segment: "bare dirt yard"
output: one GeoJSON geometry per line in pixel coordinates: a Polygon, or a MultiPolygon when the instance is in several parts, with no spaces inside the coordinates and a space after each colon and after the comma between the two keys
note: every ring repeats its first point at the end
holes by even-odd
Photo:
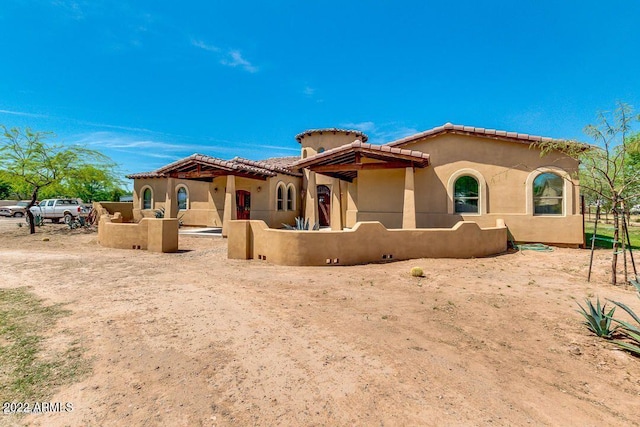
{"type": "Polygon", "coordinates": [[[101,248],[96,242],[97,234],[67,229],[64,225],[46,225],[32,236],[9,220],[0,220],[0,275],[3,288],[27,287],[48,304],[62,303],[72,313],[58,320],[45,345],[60,346],[62,337],[72,336],[82,347],[91,370],[73,384],[59,387],[49,401],[73,403],[73,412],[34,414],[21,418],[0,414],[0,422],[44,426],[69,426],[358,425],[363,426],[428,425],[637,425],[640,421],[640,360],[589,334],[575,304],[596,296],[621,301],[640,311],[640,302],[632,288],[607,285],[608,250],[596,253],[594,280],[586,282],[589,251],[557,248],[552,252],[511,253],[489,258],[461,260],[429,259],[347,267],[281,267],[258,261],[227,260],[225,239],[180,236],[180,253],[168,254],[101,248]],[[412,266],[424,267],[425,278],[410,277],[412,266]]]}

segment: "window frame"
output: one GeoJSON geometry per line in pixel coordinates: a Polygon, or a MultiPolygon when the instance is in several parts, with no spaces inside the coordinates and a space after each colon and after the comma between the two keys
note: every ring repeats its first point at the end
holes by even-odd
{"type": "Polygon", "coordinates": [[[532,193],[533,201],[532,199],[533,213],[534,216],[565,216],[565,187],[566,187],[564,178],[558,174],[553,172],[546,171],[536,175],[532,182],[532,193]],[[551,175],[562,181],[562,185],[560,189],[561,193],[559,196],[536,196],[534,190],[536,183],[536,181],[546,175],[551,175]],[[542,212],[537,212],[537,208],[542,205],[538,204],[544,200],[559,200],[559,203],[553,203],[560,206],[560,213],[542,212]]]}
{"type": "Polygon", "coordinates": [[[190,205],[189,196],[189,191],[188,187],[184,184],[179,184],[176,188],[176,203],[179,211],[180,210],[188,210],[190,205]],[[186,197],[184,202],[185,206],[184,209],[180,207],[180,190],[184,190],[186,197]]]}
{"type": "Polygon", "coordinates": [[[141,209],[144,210],[148,210],[153,209],[153,205],[154,199],[153,194],[153,190],[150,186],[146,185],[147,186],[142,187],[141,192],[142,196],[141,199],[141,209]],[[149,203],[149,207],[145,207],[145,193],[148,189],[150,196],[149,203]]]}
{"type": "Polygon", "coordinates": [[[574,200],[576,191],[573,186],[577,185],[566,170],[556,166],[543,166],[535,169],[528,176],[526,182],[526,214],[530,216],[552,218],[561,218],[579,213],[579,207],[578,202],[574,200]],[[533,187],[534,180],[543,173],[551,173],[556,175],[563,179],[564,184],[563,189],[562,214],[535,214],[533,187]]]}
{"type": "Polygon", "coordinates": [[[468,174],[464,174],[457,177],[453,184],[453,209],[454,213],[459,214],[480,214],[480,184],[477,178],[472,175],[468,174]],[[457,196],[456,186],[460,180],[465,178],[471,178],[475,182],[476,186],[476,196],[457,196]],[[465,202],[468,200],[476,200],[476,205],[475,203],[476,211],[457,211],[458,204],[458,200],[465,202]]]}
{"type": "Polygon", "coordinates": [[[289,183],[286,187],[286,205],[287,211],[294,211],[296,208],[296,189],[294,184],[293,183],[289,183]]]}
{"type": "Polygon", "coordinates": [[[486,182],[483,175],[477,170],[469,168],[465,168],[454,171],[449,178],[447,185],[447,213],[452,215],[473,216],[479,216],[488,214],[487,210],[488,190],[486,182]],[[455,184],[459,178],[464,176],[469,176],[475,179],[478,184],[478,208],[477,212],[456,212],[455,205],[455,184]]]}
{"type": "Polygon", "coordinates": [[[276,186],[276,211],[280,212],[281,211],[285,211],[286,203],[286,189],[285,185],[281,180],[276,186]]]}

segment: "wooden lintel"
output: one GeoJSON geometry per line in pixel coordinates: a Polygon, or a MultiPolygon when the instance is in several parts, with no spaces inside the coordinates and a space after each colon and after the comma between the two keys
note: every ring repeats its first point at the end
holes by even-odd
{"type": "Polygon", "coordinates": [[[212,178],[226,174],[224,171],[192,171],[190,172],[172,172],[168,174],[170,177],[177,178],[185,179],[206,178],[212,178]]]}
{"type": "Polygon", "coordinates": [[[213,178],[221,176],[232,175],[239,177],[264,181],[268,178],[268,177],[260,175],[248,173],[243,173],[239,172],[231,173],[229,171],[221,170],[210,170],[206,171],[172,172],[167,175],[170,177],[184,179],[194,179],[213,178]]]}
{"type": "Polygon", "coordinates": [[[394,169],[410,167],[414,166],[412,162],[394,161],[393,162],[375,163],[360,163],[344,164],[326,165],[310,166],[311,170],[319,173],[328,172],[337,172],[350,171],[369,170],[394,169]]]}

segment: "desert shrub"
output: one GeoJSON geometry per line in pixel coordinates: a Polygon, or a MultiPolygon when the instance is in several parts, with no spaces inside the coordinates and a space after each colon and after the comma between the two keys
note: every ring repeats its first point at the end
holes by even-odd
{"type": "Polygon", "coordinates": [[[420,267],[412,267],[410,271],[411,276],[416,277],[422,277],[424,276],[424,272],[422,268],[420,267]]]}
{"type": "Polygon", "coordinates": [[[640,357],[640,317],[630,308],[624,304],[616,301],[610,301],[614,304],[622,309],[630,315],[633,320],[637,323],[637,326],[628,322],[617,319],[611,319],[620,325],[618,330],[625,340],[613,340],[612,342],[618,346],[640,357]]]}
{"type": "MultiPolygon", "coordinates": [[[[295,220],[295,226],[293,226],[286,224],[282,224],[286,230],[308,231],[310,226],[309,221],[309,219],[305,219],[301,217],[296,217],[295,220]]],[[[313,226],[312,230],[319,230],[320,225],[317,221],[313,226]]]]}
{"type": "Polygon", "coordinates": [[[590,330],[598,336],[606,338],[611,338],[613,333],[617,327],[611,328],[612,318],[616,308],[614,307],[606,314],[606,302],[602,307],[598,297],[595,307],[590,299],[586,299],[588,310],[578,303],[580,310],[579,312],[584,316],[586,320],[584,323],[588,328],[590,330]]]}

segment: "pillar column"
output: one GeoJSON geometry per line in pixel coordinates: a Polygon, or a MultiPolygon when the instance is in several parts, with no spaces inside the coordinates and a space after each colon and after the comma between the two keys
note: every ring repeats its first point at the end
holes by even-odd
{"type": "Polygon", "coordinates": [[[342,206],[341,202],[340,181],[338,178],[332,178],[331,201],[331,210],[330,225],[332,231],[338,231],[342,230],[342,206]]]}
{"type": "Polygon", "coordinates": [[[316,176],[315,172],[305,169],[304,172],[307,181],[307,185],[305,195],[305,207],[304,218],[309,220],[310,227],[312,227],[317,223],[319,219],[318,212],[317,193],[316,176]]]}
{"type": "Polygon", "coordinates": [[[416,228],[416,220],[415,197],[414,172],[413,167],[407,167],[405,170],[404,201],[403,206],[403,212],[402,229],[412,229],[416,228]]]}
{"type": "Polygon", "coordinates": [[[167,184],[165,202],[164,211],[165,209],[164,218],[177,218],[178,209],[177,202],[177,197],[175,189],[175,179],[170,176],[167,180],[167,184]]]}
{"type": "Polygon", "coordinates": [[[238,219],[237,218],[236,191],[235,180],[235,175],[227,175],[226,180],[225,199],[223,217],[223,225],[221,233],[223,237],[227,237],[229,225],[229,221],[238,219]]]}
{"type": "Polygon", "coordinates": [[[345,226],[351,228],[354,226],[357,221],[358,208],[357,205],[357,186],[355,182],[348,183],[347,184],[347,204],[346,221],[345,226]]]}

